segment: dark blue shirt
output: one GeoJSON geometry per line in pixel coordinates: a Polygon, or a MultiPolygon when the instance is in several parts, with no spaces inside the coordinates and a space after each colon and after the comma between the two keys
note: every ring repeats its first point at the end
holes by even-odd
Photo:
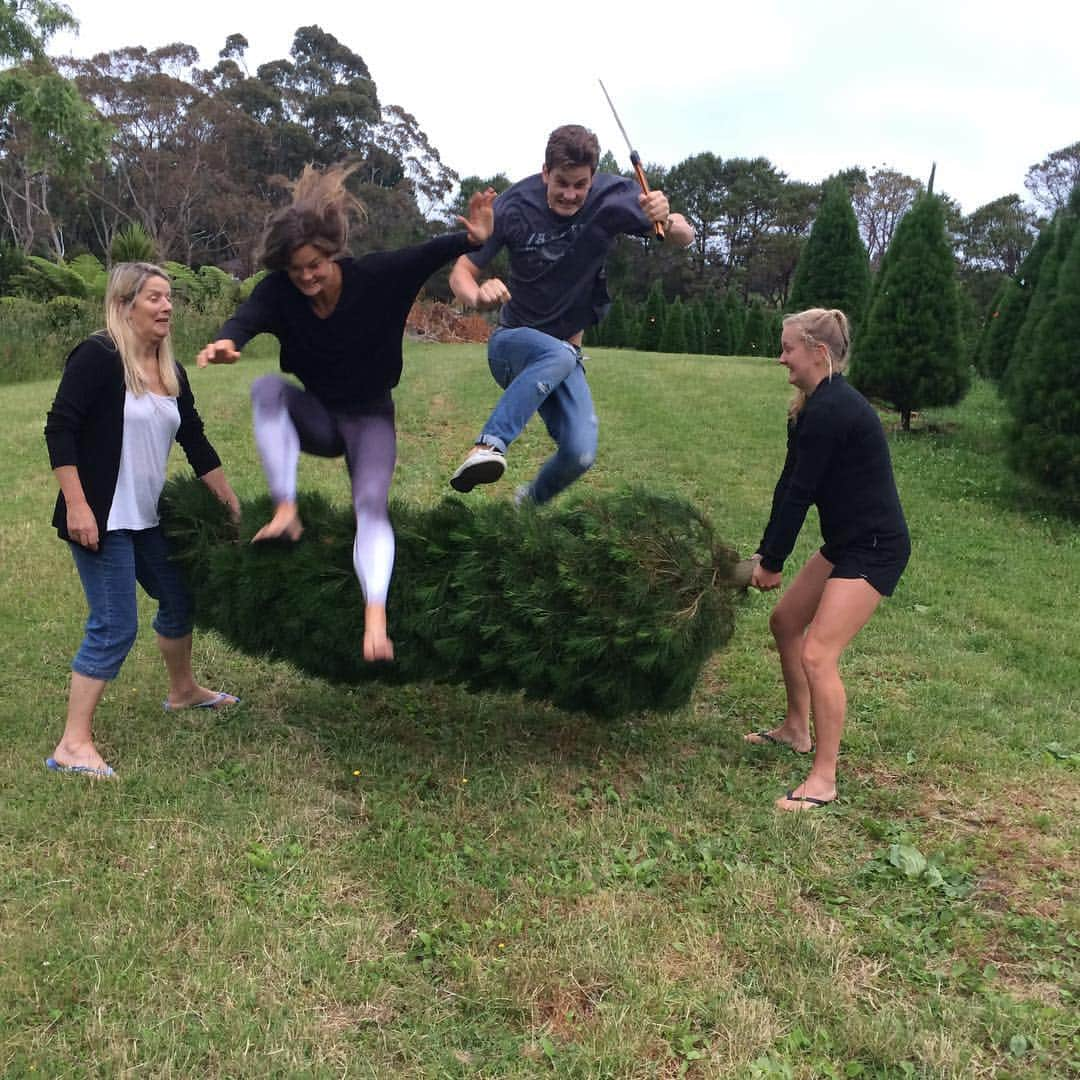
{"type": "Polygon", "coordinates": [[[510,265],[508,286],[512,299],[501,308],[499,319],[501,327],[531,327],[564,340],[600,321],[610,305],[603,263],[617,234],[648,235],[653,227],[637,201],[640,191],[635,182],[618,176],[597,172],[582,208],[571,217],[559,216],[547,205],[546,188],[539,173],[515,184],[496,198],[494,233],[483,247],[467,256],[478,267],[486,266],[504,246],[509,252],[510,265]]]}

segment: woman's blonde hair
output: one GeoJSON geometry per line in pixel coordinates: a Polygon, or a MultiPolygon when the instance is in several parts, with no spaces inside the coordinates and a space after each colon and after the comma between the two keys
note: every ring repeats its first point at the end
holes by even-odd
{"type": "MultiPolygon", "coordinates": [[[[158,265],[144,262],[126,262],[115,264],[110,274],[106,291],[105,304],[106,329],[121,357],[126,389],[137,396],[147,392],[147,386],[137,364],[138,343],[129,316],[134,303],[149,278],[158,277],[171,284],[168,273],[158,265]]],[[[167,335],[158,345],[157,354],[160,379],[168,396],[177,397],[180,390],[179,379],[171,342],[171,335],[167,335]]]]}
{"type": "MultiPolygon", "coordinates": [[[[827,378],[831,379],[834,373],[842,373],[846,370],[850,346],[850,331],[847,316],[838,309],[812,308],[783,317],[783,327],[793,326],[799,331],[805,344],[810,347],[824,346],[826,352],[827,378]]],[[[789,408],[789,416],[795,417],[805,405],[806,394],[798,388],[789,408]]]]}
{"type": "Polygon", "coordinates": [[[320,171],[309,163],[295,182],[283,184],[292,192],[292,203],[271,215],[261,243],[260,261],[269,270],[284,270],[288,268],[292,253],[302,246],[311,245],[329,258],[342,256],[347,250],[351,219],[366,220],[366,211],[362,202],[347,189],[346,180],[359,166],[337,164],[320,171]]]}

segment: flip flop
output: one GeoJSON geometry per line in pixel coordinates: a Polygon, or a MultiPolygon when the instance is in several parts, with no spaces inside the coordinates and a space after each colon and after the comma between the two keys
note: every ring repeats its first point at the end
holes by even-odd
{"type": "Polygon", "coordinates": [[[50,756],[44,761],[45,766],[49,771],[75,775],[80,775],[97,778],[110,778],[116,775],[115,770],[107,765],[103,768],[78,765],[63,765],[50,756]]]}
{"type": "Polygon", "coordinates": [[[786,792],[786,799],[791,802],[799,802],[811,804],[813,809],[825,807],[837,801],[838,795],[832,799],[822,799],[806,795],[795,796],[792,788],[786,792]]]}
{"type": "MultiPolygon", "coordinates": [[[[808,750],[804,751],[799,750],[791,744],[774,736],[769,732],[765,730],[762,730],[750,733],[774,745],[786,748],[797,754],[803,755],[813,753],[815,748],[813,744],[808,750]]],[[[744,742],[752,746],[762,744],[757,744],[749,740],[744,737],[744,742]]]]}
{"type": "Polygon", "coordinates": [[[190,705],[178,706],[171,705],[167,700],[163,702],[164,711],[182,711],[186,709],[216,709],[241,703],[239,698],[226,692],[222,691],[206,701],[195,703],[190,705]]]}

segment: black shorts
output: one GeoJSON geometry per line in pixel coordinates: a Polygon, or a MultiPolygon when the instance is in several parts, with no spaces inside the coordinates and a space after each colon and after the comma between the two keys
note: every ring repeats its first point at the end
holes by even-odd
{"type": "Polygon", "coordinates": [[[848,579],[864,579],[884,597],[892,596],[910,557],[910,540],[906,534],[885,536],[874,535],[865,542],[857,542],[834,546],[827,543],[819,550],[822,556],[834,565],[829,578],[848,579]]]}

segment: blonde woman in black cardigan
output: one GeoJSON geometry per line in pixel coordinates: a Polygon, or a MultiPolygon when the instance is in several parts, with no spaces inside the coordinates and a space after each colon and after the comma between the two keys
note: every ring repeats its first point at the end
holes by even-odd
{"type": "Polygon", "coordinates": [[[89,607],[84,638],[74,659],[65,729],[46,765],[50,770],[99,777],[115,775],[94,744],[91,724],[107,683],[115,678],[134,641],[137,629],[136,582],[159,603],[154,626],[170,682],[165,710],[224,707],[238,699],[200,686],[192,671],[192,604],[159,525],[157,507],[172,441],[179,442],[195,472],[237,518],[240,506],[203,428],[185,372],[173,357],[171,346],[171,286],[166,272],[149,263],[122,263],[112,269],[106,296],[106,330],[86,339],[70,353],[44,429],[50,460],[60,488],[52,523],[72,551],[89,607]]]}

